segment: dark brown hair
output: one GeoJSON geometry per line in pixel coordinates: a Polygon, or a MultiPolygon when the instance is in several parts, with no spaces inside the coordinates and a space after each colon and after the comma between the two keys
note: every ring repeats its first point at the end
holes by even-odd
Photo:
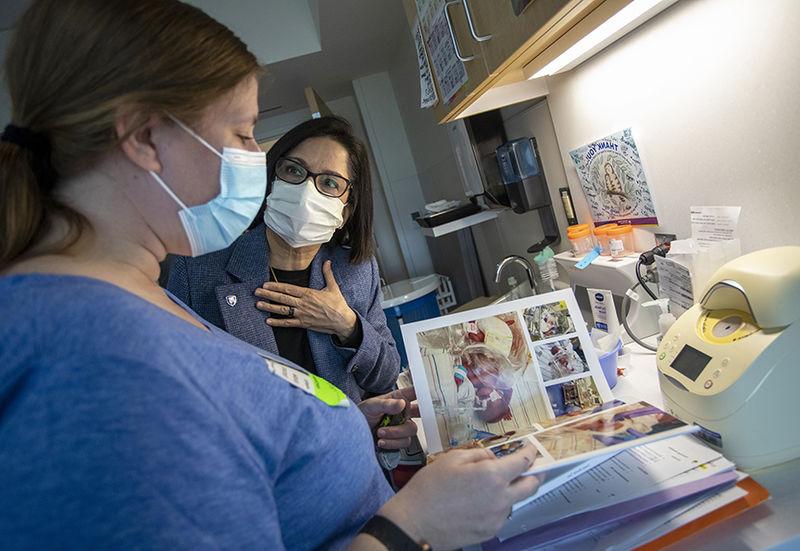
{"type": "Polygon", "coordinates": [[[115,119],[120,110],[131,109],[143,125],[151,116],[169,113],[186,122],[196,121],[207,107],[259,69],[256,59],[230,30],[200,10],[176,0],[35,0],[19,21],[6,60],[6,75],[12,103],[12,124],[47,144],[35,153],[15,143],[0,141],[0,271],[25,255],[48,232],[55,216],[64,219],[72,230],[69,239],[57,248],[62,249],[74,242],[87,225],[85,218],[56,198],[59,181],[84,172],[128,136],[116,136],[115,119]],[[41,163],[49,164],[53,177],[42,178],[41,163]]]}
{"type": "MultiPolygon", "coordinates": [[[[343,146],[348,151],[350,173],[352,185],[348,202],[350,213],[344,226],[335,232],[330,242],[332,246],[348,246],[350,250],[350,263],[358,263],[367,261],[374,255],[372,186],[367,148],[353,133],[352,127],[346,119],[336,116],[327,116],[306,121],[291,129],[278,140],[267,153],[268,187],[275,178],[275,168],[278,160],[287,154],[307,139],[324,137],[332,139],[343,146]]],[[[251,228],[261,223],[266,205],[265,201],[251,228]]]]}

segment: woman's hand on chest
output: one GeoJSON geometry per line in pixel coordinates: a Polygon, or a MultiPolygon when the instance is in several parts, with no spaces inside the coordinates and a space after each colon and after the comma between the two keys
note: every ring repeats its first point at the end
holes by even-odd
{"type": "Polygon", "coordinates": [[[358,319],[356,313],[347,303],[334,277],[330,260],[323,263],[323,273],[327,286],[320,290],[269,281],[255,291],[255,295],[263,300],[257,302],[256,307],[263,311],[288,317],[284,319],[269,317],[265,322],[272,327],[295,327],[309,329],[323,333],[335,335],[344,343],[357,329],[358,319]]]}

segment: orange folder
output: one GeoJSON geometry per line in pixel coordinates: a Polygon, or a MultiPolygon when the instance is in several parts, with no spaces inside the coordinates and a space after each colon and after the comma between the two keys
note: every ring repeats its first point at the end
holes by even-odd
{"type": "Polygon", "coordinates": [[[746,495],[734,501],[668,533],[644,545],[637,547],[635,551],[655,551],[663,549],[711,526],[741,513],[756,506],[766,500],[770,494],[765,488],[749,477],[737,483],[737,486],[748,492],[746,495]]]}

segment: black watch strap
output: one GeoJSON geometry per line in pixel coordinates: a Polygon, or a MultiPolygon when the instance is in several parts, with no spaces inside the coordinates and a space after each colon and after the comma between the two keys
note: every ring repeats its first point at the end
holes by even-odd
{"type": "Polygon", "coordinates": [[[361,529],[361,533],[370,535],[379,541],[390,551],[430,551],[431,547],[425,543],[419,543],[415,541],[399,527],[395,523],[384,517],[376,515],[369,520],[365,526],[361,529]]]}

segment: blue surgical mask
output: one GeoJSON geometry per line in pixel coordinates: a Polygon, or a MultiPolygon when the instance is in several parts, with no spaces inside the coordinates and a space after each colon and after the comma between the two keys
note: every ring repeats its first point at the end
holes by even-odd
{"type": "Polygon", "coordinates": [[[208,202],[197,206],[187,207],[154,171],[148,171],[151,175],[181,208],[179,216],[191,247],[192,256],[195,257],[227,248],[246,230],[255,217],[263,203],[266,190],[266,154],[262,152],[254,152],[240,149],[224,147],[221,154],[205,140],[183,123],[170,116],[178,125],[221,159],[220,174],[220,194],[208,202]]]}

